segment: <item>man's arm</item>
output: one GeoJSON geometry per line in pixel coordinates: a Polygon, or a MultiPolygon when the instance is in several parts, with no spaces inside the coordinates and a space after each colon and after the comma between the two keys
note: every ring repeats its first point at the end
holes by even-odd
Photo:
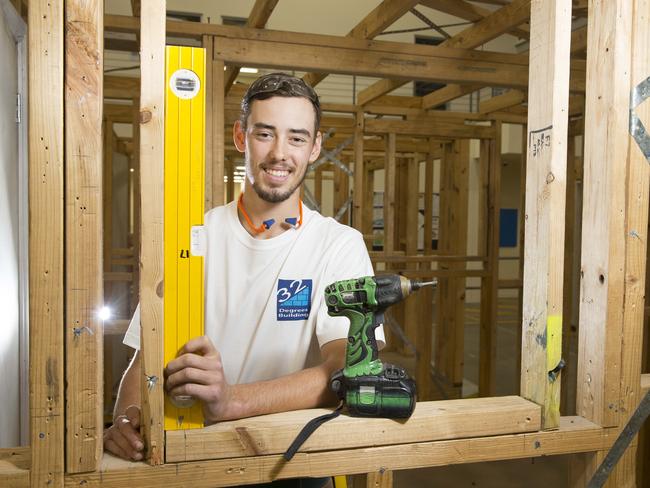
{"type": "Polygon", "coordinates": [[[235,419],[265,414],[334,404],[336,400],[335,396],[329,389],[330,374],[344,366],[346,339],[334,340],[324,345],[321,349],[323,360],[320,365],[302,370],[286,376],[266,381],[237,385],[229,385],[225,380],[220,354],[206,336],[188,341],[179,357],[169,363],[166,369],[166,389],[171,396],[189,395],[203,402],[204,415],[207,422],[235,419]]]}
{"type": "Polygon", "coordinates": [[[137,350],[135,355],[121,380],[113,416],[113,425],[104,430],[104,446],[106,450],[122,458],[132,460],[141,460],[143,456],[144,443],[139,432],[141,396],[140,389],[140,354],[137,350]]]}
{"type": "Polygon", "coordinates": [[[119,416],[125,414],[128,407],[133,405],[139,408],[141,404],[140,377],[140,351],[136,350],[135,354],[125,372],[120,384],[113,414],[113,421],[119,416]]]}

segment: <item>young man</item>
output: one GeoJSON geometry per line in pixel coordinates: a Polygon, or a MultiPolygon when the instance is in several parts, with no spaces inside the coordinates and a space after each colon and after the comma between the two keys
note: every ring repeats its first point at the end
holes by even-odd
{"type": "MultiPolygon", "coordinates": [[[[201,401],[207,423],[256,415],[332,404],[335,400],[328,387],[330,375],[343,366],[348,326],[347,318],[328,316],[324,298],[324,288],[334,281],[374,274],[361,233],[304,207],[300,199],[300,189],[310,164],[319,156],[322,141],[319,129],[321,110],[316,92],[301,80],[279,72],[260,77],[252,84],[242,100],[240,120],[235,123],[233,131],[235,146],[245,155],[246,181],[240,200],[207,212],[205,222],[208,238],[208,251],[205,261],[205,336],[190,340],[165,369],[167,393],[173,396],[190,396],[201,401]]],[[[104,432],[105,448],[124,459],[142,460],[142,440],[138,432],[140,396],[139,357],[137,352],[121,383],[112,426],[104,432]]],[[[124,342],[139,349],[139,315],[137,311],[124,342]]],[[[381,329],[376,336],[383,341],[381,329]]]]}

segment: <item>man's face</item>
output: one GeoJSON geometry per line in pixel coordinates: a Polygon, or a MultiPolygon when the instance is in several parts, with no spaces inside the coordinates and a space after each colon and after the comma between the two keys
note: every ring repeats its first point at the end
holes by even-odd
{"type": "Polygon", "coordinates": [[[245,131],[238,121],[234,128],[234,141],[238,150],[245,153],[246,173],[250,184],[261,199],[272,203],[281,202],[289,198],[300,186],[306,175],[308,164],[314,162],[320,153],[321,133],[314,134],[315,112],[311,102],[305,98],[291,97],[273,97],[265,100],[255,100],[252,104],[245,131]]]}

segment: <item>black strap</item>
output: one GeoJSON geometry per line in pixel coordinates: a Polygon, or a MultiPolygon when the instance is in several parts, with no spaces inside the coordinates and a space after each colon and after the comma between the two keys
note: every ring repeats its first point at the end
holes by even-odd
{"type": "Polygon", "coordinates": [[[324,423],[337,417],[340,413],[343,407],[344,403],[342,400],[338,407],[333,412],[315,418],[311,420],[304,426],[286,451],[283,456],[286,461],[290,461],[298,450],[311,435],[314,431],[324,423]]]}

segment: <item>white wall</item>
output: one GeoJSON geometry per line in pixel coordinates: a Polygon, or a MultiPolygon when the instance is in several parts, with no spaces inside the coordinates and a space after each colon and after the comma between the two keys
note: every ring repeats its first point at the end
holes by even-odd
{"type": "Polygon", "coordinates": [[[16,94],[18,90],[17,76],[18,70],[16,45],[12,34],[5,21],[5,14],[0,7],[0,58],[2,62],[0,73],[0,308],[2,315],[2,331],[0,335],[0,385],[2,407],[0,409],[0,448],[20,445],[20,396],[19,289],[19,280],[18,259],[19,255],[18,198],[18,133],[16,121],[16,94]]]}

